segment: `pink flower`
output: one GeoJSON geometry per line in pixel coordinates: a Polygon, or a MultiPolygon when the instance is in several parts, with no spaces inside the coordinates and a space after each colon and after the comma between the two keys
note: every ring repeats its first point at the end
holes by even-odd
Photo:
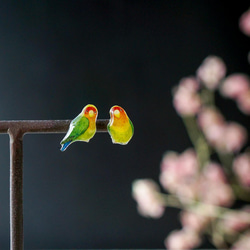
{"type": "Polygon", "coordinates": [[[231,122],[227,124],[224,135],[224,147],[227,153],[228,152],[238,152],[243,146],[246,142],[247,138],[247,132],[245,128],[239,124],[235,122],[231,122]]]}
{"type": "Polygon", "coordinates": [[[209,163],[204,167],[202,175],[200,178],[199,183],[199,199],[204,202],[212,205],[225,206],[231,206],[234,201],[234,195],[232,190],[230,186],[228,185],[225,174],[222,170],[222,168],[219,164],[215,163],[209,163]]]}
{"type": "Polygon", "coordinates": [[[249,227],[250,223],[250,214],[248,210],[243,208],[243,210],[237,211],[227,212],[224,216],[221,227],[222,226],[226,232],[233,233],[235,232],[244,230],[249,227]]]}
{"type": "Polygon", "coordinates": [[[180,221],[185,230],[185,228],[193,231],[199,233],[205,229],[210,219],[208,216],[204,216],[200,214],[194,212],[186,211],[185,210],[181,212],[180,217],[180,221]]]}
{"type": "Polygon", "coordinates": [[[210,145],[216,148],[222,148],[224,144],[224,133],[226,125],[226,123],[223,116],[222,115],[217,109],[213,108],[203,108],[199,114],[198,115],[198,123],[210,145]]]}
{"type": "Polygon", "coordinates": [[[225,97],[229,97],[230,98],[235,99],[239,98],[242,94],[249,90],[250,86],[250,82],[249,77],[243,74],[232,74],[225,79],[222,86],[221,87],[221,92],[225,97]]]}
{"type": "Polygon", "coordinates": [[[238,178],[240,183],[244,186],[246,187],[250,187],[250,154],[244,153],[240,155],[233,161],[233,169],[236,174],[238,178]]]}
{"type": "Polygon", "coordinates": [[[190,92],[196,92],[198,91],[200,86],[199,87],[199,83],[195,77],[189,76],[191,77],[185,77],[181,79],[179,84],[179,88],[190,92]]]}
{"type": "Polygon", "coordinates": [[[225,77],[226,72],[226,68],[225,64],[221,58],[214,56],[210,56],[206,58],[198,69],[197,71],[197,75],[198,77],[201,81],[207,88],[212,90],[216,88],[219,84],[222,78],[225,77]]]}
{"type": "Polygon", "coordinates": [[[240,18],[239,22],[239,26],[241,30],[245,35],[250,36],[250,9],[248,10],[244,13],[242,15],[240,18]]]}
{"type": "Polygon", "coordinates": [[[222,152],[238,152],[243,146],[246,142],[247,138],[247,132],[245,128],[239,124],[235,122],[231,122],[225,123],[219,115],[215,116],[215,114],[211,115],[210,116],[210,120],[203,115],[201,114],[202,115],[198,117],[198,120],[202,127],[204,134],[210,145],[214,147],[218,150],[222,152]]]}
{"type": "Polygon", "coordinates": [[[159,192],[159,188],[158,186],[153,180],[149,179],[140,179],[142,180],[137,180],[133,182],[132,187],[132,192],[133,198],[137,201],[138,207],[138,212],[142,215],[146,217],[159,218],[163,215],[164,211],[164,207],[160,199],[158,194],[159,192]]]}
{"type": "Polygon", "coordinates": [[[199,195],[199,199],[203,202],[213,205],[230,207],[233,203],[235,198],[233,192],[231,188],[228,184],[222,183],[216,183],[209,181],[204,180],[200,185],[199,195]]]}
{"type": "Polygon", "coordinates": [[[220,150],[223,149],[224,151],[224,135],[226,127],[226,125],[224,124],[214,124],[210,126],[205,128],[203,132],[210,145],[220,150]]]}
{"type": "Polygon", "coordinates": [[[244,113],[248,115],[250,115],[250,88],[249,90],[242,94],[240,96],[237,101],[238,101],[237,103],[240,110],[244,113]]]}
{"type": "Polygon", "coordinates": [[[181,230],[176,230],[170,233],[168,237],[166,238],[164,242],[165,246],[167,249],[176,250],[185,250],[192,249],[199,246],[201,244],[201,240],[199,236],[194,232],[189,230],[183,229],[181,230]]]}
{"type": "Polygon", "coordinates": [[[205,130],[211,126],[216,125],[224,125],[225,121],[223,116],[222,115],[217,109],[213,108],[203,108],[199,114],[198,115],[198,123],[202,130],[205,130]]]}
{"type": "Polygon", "coordinates": [[[197,174],[198,168],[197,156],[193,149],[189,149],[180,154],[179,156],[177,153],[171,152],[166,153],[163,158],[161,165],[161,168],[160,181],[163,187],[168,190],[172,192],[176,192],[179,187],[183,184],[188,183],[193,179],[194,179],[197,174]]]}
{"type": "Polygon", "coordinates": [[[197,156],[195,152],[192,148],[186,150],[180,155],[179,160],[179,166],[181,169],[181,178],[185,180],[190,178],[193,179],[197,174],[199,168],[197,160],[197,156]]]}
{"type": "Polygon", "coordinates": [[[180,83],[174,92],[173,104],[177,112],[181,115],[187,116],[190,115],[195,115],[199,110],[201,105],[201,101],[199,96],[196,91],[197,91],[199,86],[198,83],[195,78],[191,77],[188,77],[181,80],[180,83]]]}
{"type": "Polygon", "coordinates": [[[179,175],[178,163],[179,157],[177,153],[173,152],[169,152],[164,155],[161,165],[160,182],[165,189],[174,192],[175,189],[176,191],[177,182],[179,175]]]}
{"type": "Polygon", "coordinates": [[[231,249],[234,250],[248,250],[250,245],[250,232],[249,230],[241,236],[239,238],[233,245],[231,249]]]}
{"type": "Polygon", "coordinates": [[[203,172],[203,176],[208,180],[212,182],[223,183],[227,183],[226,175],[225,174],[221,165],[217,163],[213,162],[210,162],[204,167],[203,172]]]}

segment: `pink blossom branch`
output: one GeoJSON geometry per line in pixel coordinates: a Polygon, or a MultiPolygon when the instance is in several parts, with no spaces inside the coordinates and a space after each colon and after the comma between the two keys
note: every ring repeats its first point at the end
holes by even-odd
{"type": "Polygon", "coordinates": [[[204,87],[203,91],[202,89],[200,96],[201,95],[202,104],[208,106],[213,107],[211,106],[215,106],[214,95],[214,91],[212,91],[204,87]]]}
{"type": "MultiPolygon", "coordinates": [[[[162,204],[166,206],[167,207],[173,207],[186,210],[204,216],[209,217],[213,217],[217,218],[224,219],[227,217],[228,212],[237,214],[234,209],[218,206],[202,202],[195,200],[190,199],[185,197],[185,202],[186,200],[187,204],[183,204],[177,197],[177,196],[169,194],[157,193],[157,195],[162,204]]],[[[245,221],[250,223],[250,214],[247,212],[241,211],[243,212],[241,213],[245,215],[245,221]]]]}
{"type": "Polygon", "coordinates": [[[183,121],[187,130],[188,134],[197,154],[199,165],[201,169],[202,169],[205,164],[209,162],[210,156],[210,149],[202,133],[199,129],[193,116],[185,116],[187,117],[183,117],[183,121]]]}

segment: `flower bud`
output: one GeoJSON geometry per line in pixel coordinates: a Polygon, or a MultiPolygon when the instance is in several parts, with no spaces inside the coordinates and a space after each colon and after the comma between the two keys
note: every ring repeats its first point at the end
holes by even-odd
{"type": "Polygon", "coordinates": [[[162,216],[164,212],[164,207],[160,200],[158,193],[159,193],[159,187],[153,180],[149,179],[143,179],[139,180],[135,180],[132,185],[132,192],[133,198],[137,201],[138,207],[138,212],[142,215],[146,217],[158,218],[162,216]]]}
{"type": "Polygon", "coordinates": [[[237,99],[243,94],[250,89],[250,82],[249,77],[243,74],[232,74],[225,79],[222,85],[220,90],[223,96],[228,97],[233,99],[237,99]]]}
{"type": "Polygon", "coordinates": [[[216,88],[219,84],[222,78],[225,77],[226,72],[226,68],[225,64],[221,58],[214,56],[210,56],[206,58],[198,69],[197,72],[197,76],[201,81],[207,88],[212,90],[216,88]]]}
{"type": "Polygon", "coordinates": [[[250,36],[250,9],[248,10],[241,15],[239,22],[239,26],[241,30],[245,35],[250,36]]]}
{"type": "Polygon", "coordinates": [[[250,88],[249,90],[241,94],[237,101],[238,106],[239,108],[244,114],[249,115],[250,115],[250,88]]]}
{"type": "Polygon", "coordinates": [[[178,250],[187,250],[192,249],[197,247],[201,244],[201,240],[198,234],[190,230],[183,229],[181,230],[176,230],[170,233],[168,237],[166,238],[164,242],[165,246],[167,249],[178,250]]]}
{"type": "Polygon", "coordinates": [[[179,114],[184,116],[195,115],[199,110],[201,105],[201,101],[199,96],[197,92],[199,86],[198,83],[195,78],[191,77],[188,77],[181,80],[180,83],[174,91],[173,96],[174,96],[173,100],[173,104],[176,110],[179,114]]]}
{"type": "Polygon", "coordinates": [[[234,161],[233,162],[233,169],[235,173],[238,178],[239,182],[244,186],[246,187],[250,187],[250,154],[244,153],[236,157],[234,161]]]}

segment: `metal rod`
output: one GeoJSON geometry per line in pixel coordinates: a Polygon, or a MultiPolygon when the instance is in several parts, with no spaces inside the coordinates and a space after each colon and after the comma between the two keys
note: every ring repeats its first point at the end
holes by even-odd
{"type": "Polygon", "coordinates": [[[17,250],[23,250],[23,143],[22,139],[24,135],[17,130],[9,129],[10,141],[10,249],[17,250]]]}
{"type": "MultiPolygon", "coordinates": [[[[23,234],[23,138],[24,134],[29,133],[63,133],[67,132],[71,120],[19,120],[15,121],[0,121],[0,133],[8,133],[10,138],[10,250],[23,250],[24,245],[23,234]]],[[[109,120],[97,120],[96,124],[97,128],[97,132],[107,132],[107,125],[109,120]]]]}
{"type": "MultiPolygon", "coordinates": [[[[11,121],[0,121],[0,133],[8,133],[8,130],[12,128],[16,129],[17,127],[23,134],[28,133],[63,133],[67,132],[71,120],[15,120],[11,121]]],[[[96,121],[97,132],[107,132],[107,125],[109,121],[108,119],[104,119],[100,120],[96,121]]]]}

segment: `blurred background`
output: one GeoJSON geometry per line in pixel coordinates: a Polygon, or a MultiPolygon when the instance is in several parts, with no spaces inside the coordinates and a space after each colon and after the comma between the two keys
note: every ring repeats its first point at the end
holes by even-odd
{"type": "MultiPolygon", "coordinates": [[[[159,166],[163,153],[167,150],[182,151],[191,145],[181,120],[172,106],[172,89],[182,77],[193,75],[205,57],[212,54],[221,57],[226,63],[228,73],[241,72],[249,74],[249,65],[247,61],[247,54],[249,50],[249,38],[239,30],[238,23],[240,15],[250,7],[247,1],[228,2],[218,1],[119,0],[51,1],[10,1],[1,1],[0,9],[0,116],[2,120],[33,119],[73,119],[88,102],[96,105],[99,111],[99,119],[109,118],[109,108],[117,103],[124,108],[133,122],[135,129],[134,137],[127,146],[113,145],[108,133],[99,133],[88,143],[74,143],[64,153],[60,152],[60,142],[65,134],[24,135],[24,236],[25,248],[151,248],[164,248],[163,240],[173,230],[180,227],[178,209],[168,208],[163,218],[159,220],[143,218],[138,214],[135,201],[131,198],[131,183],[138,178],[151,178],[158,181],[159,173],[159,166]]],[[[0,135],[0,249],[7,249],[9,245],[9,140],[8,135],[0,135]]],[[[217,99],[228,120],[236,120],[249,128],[249,118],[240,113],[233,101],[217,99]]],[[[212,247],[206,241],[202,247],[212,247]]]]}

